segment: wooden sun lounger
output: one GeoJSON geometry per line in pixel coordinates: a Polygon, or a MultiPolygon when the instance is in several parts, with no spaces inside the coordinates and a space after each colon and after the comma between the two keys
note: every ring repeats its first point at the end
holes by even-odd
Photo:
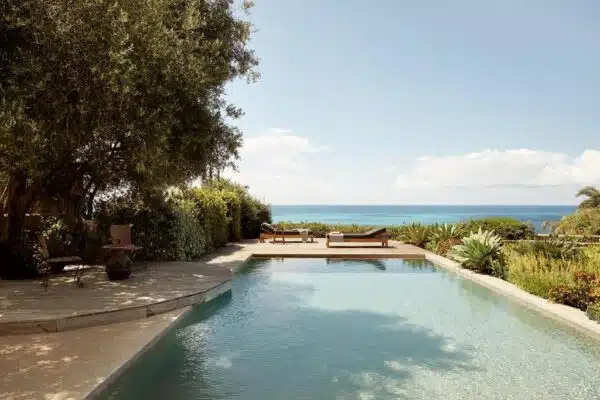
{"type": "MultiPolygon", "coordinates": [[[[269,224],[265,223],[261,224],[262,231],[259,237],[259,242],[263,243],[267,240],[271,240],[274,244],[276,241],[279,236],[284,244],[287,239],[302,239],[302,236],[299,231],[295,230],[280,230],[269,224]]],[[[314,242],[314,236],[313,232],[309,230],[308,237],[310,240],[310,242],[314,242]]]]}
{"type": "Polygon", "coordinates": [[[388,247],[388,243],[389,237],[385,228],[381,228],[377,229],[372,229],[366,232],[362,233],[343,233],[343,241],[330,241],[330,234],[327,234],[326,239],[326,246],[330,247],[332,243],[345,243],[350,242],[373,243],[381,243],[381,247],[388,247]]]}

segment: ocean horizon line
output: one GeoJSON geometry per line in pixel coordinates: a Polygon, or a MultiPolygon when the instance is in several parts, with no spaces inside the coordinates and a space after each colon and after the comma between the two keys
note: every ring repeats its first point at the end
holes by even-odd
{"type": "Polygon", "coordinates": [[[343,204],[327,203],[309,203],[305,204],[295,203],[288,203],[284,204],[280,203],[271,203],[270,206],[292,206],[296,207],[305,206],[334,206],[338,207],[345,206],[396,206],[419,207],[451,207],[453,206],[462,207],[466,206],[471,207],[577,207],[577,204],[467,204],[445,204],[441,203],[437,204],[387,204],[357,203],[348,204],[350,203],[343,204]]]}

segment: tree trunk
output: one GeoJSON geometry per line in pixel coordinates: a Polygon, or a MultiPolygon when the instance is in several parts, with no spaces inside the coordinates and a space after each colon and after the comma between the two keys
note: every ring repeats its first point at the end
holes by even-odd
{"type": "Polygon", "coordinates": [[[6,199],[7,207],[7,241],[9,246],[16,249],[22,245],[21,240],[25,225],[25,218],[33,203],[35,197],[34,187],[27,189],[27,177],[24,170],[17,170],[12,172],[9,181],[6,199]]]}
{"type": "Polygon", "coordinates": [[[89,193],[86,198],[85,203],[86,201],[86,206],[85,215],[86,219],[91,220],[93,216],[93,209],[95,197],[97,192],[98,192],[99,186],[100,185],[94,185],[93,188],[89,193]]]}
{"type": "Polygon", "coordinates": [[[19,243],[20,238],[23,231],[25,220],[25,215],[20,204],[20,200],[23,196],[26,190],[26,176],[23,170],[17,170],[11,174],[8,184],[6,196],[7,225],[7,240],[10,247],[15,248],[19,243]]]}

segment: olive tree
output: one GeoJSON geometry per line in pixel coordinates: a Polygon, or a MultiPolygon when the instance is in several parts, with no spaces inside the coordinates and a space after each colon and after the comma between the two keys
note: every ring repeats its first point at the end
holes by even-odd
{"type": "MultiPolygon", "coordinates": [[[[157,188],[185,182],[205,175],[208,170],[223,169],[235,160],[242,136],[232,122],[242,111],[225,101],[224,86],[235,78],[256,79],[257,58],[247,46],[252,27],[236,10],[236,4],[230,0],[24,0],[20,1],[0,0],[0,50],[6,60],[0,67],[0,159],[2,204],[8,215],[8,243],[15,245],[19,242],[26,213],[44,199],[66,199],[71,206],[68,212],[73,217],[80,215],[96,194],[125,186],[147,188],[157,188]]],[[[238,7],[246,9],[251,5],[245,2],[238,7]]]]}

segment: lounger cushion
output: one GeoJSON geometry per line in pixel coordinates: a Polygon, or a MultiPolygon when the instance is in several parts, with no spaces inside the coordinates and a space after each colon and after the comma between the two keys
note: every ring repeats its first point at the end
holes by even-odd
{"type": "MultiPolygon", "coordinates": [[[[266,233],[272,234],[277,233],[277,234],[290,235],[299,235],[300,233],[298,229],[286,230],[278,230],[270,224],[266,223],[262,223],[261,226],[261,230],[266,233]]],[[[309,235],[312,235],[313,233],[310,229],[309,231],[308,229],[309,235]]]]}
{"type": "MultiPolygon", "coordinates": [[[[293,230],[288,230],[280,231],[276,232],[279,234],[290,235],[300,235],[300,234],[299,230],[295,229],[293,230]]],[[[310,230],[308,230],[308,234],[311,235],[312,235],[312,231],[310,230]]]]}
{"type": "Polygon", "coordinates": [[[344,233],[344,238],[355,239],[359,239],[366,238],[364,239],[373,238],[384,233],[386,233],[386,228],[375,228],[363,233],[344,233]]]}

